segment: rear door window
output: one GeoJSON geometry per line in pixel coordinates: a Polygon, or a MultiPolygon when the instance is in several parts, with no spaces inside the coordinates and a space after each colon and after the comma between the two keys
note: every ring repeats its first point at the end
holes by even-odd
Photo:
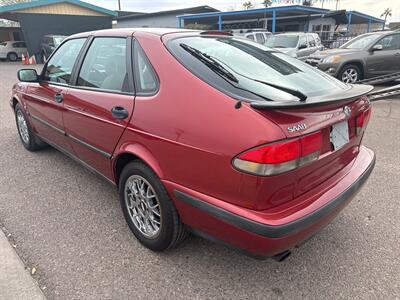
{"type": "Polygon", "coordinates": [[[90,88],[121,92],[129,92],[128,78],[126,65],[127,65],[126,53],[127,49],[127,42],[126,38],[112,37],[107,37],[103,38],[95,38],[92,43],[84,59],[81,69],[79,73],[77,85],[90,88]]]}
{"type": "Polygon", "coordinates": [[[263,34],[261,33],[256,33],[256,38],[257,42],[263,44],[265,43],[265,39],[263,34]]]}
{"type": "Polygon", "coordinates": [[[14,43],[13,44],[13,48],[24,48],[25,47],[25,43],[21,42],[16,42],[14,43]]]}
{"type": "Polygon", "coordinates": [[[382,45],[384,51],[385,50],[396,50],[400,49],[400,34],[396,34],[392,35],[389,35],[381,39],[376,45],[382,45]]]}
{"type": "Polygon", "coordinates": [[[44,75],[44,80],[51,82],[59,83],[64,84],[69,84],[71,77],[72,71],[77,58],[87,38],[81,38],[79,39],[73,39],[66,42],[57,50],[47,63],[45,68],[44,75]]]}
{"type": "Polygon", "coordinates": [[[299,43],[298,49],[299,47],[299,49],[303,49],[308,47],[308,44],[306,36],[300,36],[299,43]]]}
{"type": "Polygon", "coordinates": [[[308,35],[308,43],[309,47],[316,47],[316,43],[314,39],[313,35],[308,35]]]}

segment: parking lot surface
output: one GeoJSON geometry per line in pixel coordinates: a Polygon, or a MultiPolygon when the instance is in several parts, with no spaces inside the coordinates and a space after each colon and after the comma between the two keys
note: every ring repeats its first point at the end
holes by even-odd
{"type": "Polygon", "coordinates": [[[35,277],[48,299],[134,299],[145,298],[204,299],[215,298],[334,299],[400,299],[400,293],[400,229],[400,103],[400,99],[373,103],[373,116],[363,143],[373,149],[377,156],[377,165],[366,185],[346,209],[325,229],[299,248],[295,249],[290,257],[281,264],[272,260],[259,261],[236,253],[223,247],[195,237],[190,238],[176,250],[159,254],[151,252],[139,244],[129,230],[123,218],[115,188],[51,147],[34,154],[25,150],[19,140],[12,111],[9,106],[10,91],[20,64],[0,63],[0,224],[11,234],[18,253],[29,268],[36,267],[35,277]]]}

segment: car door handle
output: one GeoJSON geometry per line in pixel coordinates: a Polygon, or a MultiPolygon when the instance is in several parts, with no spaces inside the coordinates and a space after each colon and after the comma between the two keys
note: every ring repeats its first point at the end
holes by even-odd
{"type": "Polygon", "coordinates": [[[116,106],[111,109],[112,115],[114,118],[119,119],[125,119],[129,116],[129,112],[124,107],[118,106],[116,106]]]}
{"type": "Polygon", "coordinates": [[[63,101],[63,95],[61,93],[57,93],[56,95],[55,93],[54,100],[55,102],[60,103],[63,101]]]}

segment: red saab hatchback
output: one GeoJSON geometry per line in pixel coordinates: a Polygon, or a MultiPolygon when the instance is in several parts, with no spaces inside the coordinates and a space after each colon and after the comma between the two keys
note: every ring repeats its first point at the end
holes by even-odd
{"type": "Polygon", "coordinates": [[[143,245],[157,252],[179,245],[189,231],[258,257],[274,256],[278,261],[287,258],[291,249],[318,231],[338,214],[357,192],[372,172],[375,160],[374,153],[360,144],[372,111],[366,94],[371,90],[371,86],[347,85],[300,61],[249,40],[214,32],[183,31],[155,29],[120,29],[77,34],[66,39],[51,56],[39,75],[33,70],[25,69],[18,72],[19,83],[14,86],[11,102],[22,144],[29,150],[36,150],[47,144],[55,147],[118,186],[123,213],[132,232],[143,245]]]}

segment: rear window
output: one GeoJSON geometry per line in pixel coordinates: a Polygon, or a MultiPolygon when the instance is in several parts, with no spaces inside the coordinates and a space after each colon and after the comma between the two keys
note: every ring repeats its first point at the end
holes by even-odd
{"type": "Polygon", "coordinates": [[[167,45],[176,58],[192,72],[206,82],[220,90],[244,97],[249,100],[262,98],[270,100],[283,101],[292,101],[298,99],[293,96],[279,89],[270,86],[270,84],[282,86],[299,91],[307,96],[316,96],[329,93],[339,93],[349,88],[347,85],[320,71],[296,59],[246,39],[235,37],[217,37],[196,36],[173,39],[167,45]],[[198,53],[205,54],[210,60],[199,58],[198,53]],[[219,68],[214,67],[219,64],[219,68]]]}
{"type": "Polygon", "coordinates": [[[266,43],[266,47],[267,46],[271,48],[296,48],[298,43],[299,37],[298,35],[274,35],[276,36],[272,36],[266,43]]]}
{"type": "Polygon", "coordinates": [[[362,35],[355,38],[342,45],[340,48],[349,49],[363,49],[369,46],[369,45],[383,35],[379,34],[365,34],[367,35],[362,35]]]}

